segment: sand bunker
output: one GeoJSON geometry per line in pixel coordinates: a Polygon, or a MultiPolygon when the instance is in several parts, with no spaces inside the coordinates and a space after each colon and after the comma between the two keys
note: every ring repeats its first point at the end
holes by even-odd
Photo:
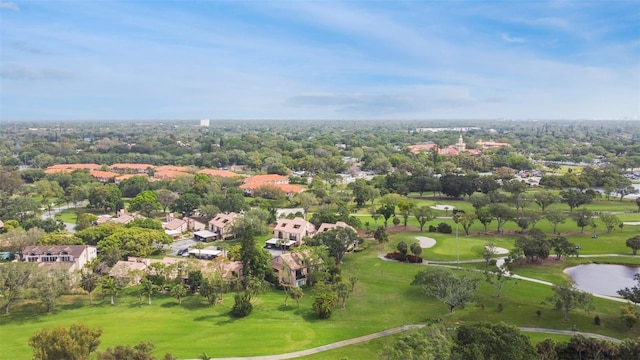
{"type": "Polygon", "coordinates": [[[432,238],[419,236],[415,238],[419,241],[421,249],[422,248],[429,248],[433,247],[436,243],[436,240],[432,238]]]}
{"type": "Polygon", "coordinates": [[[499,255],[503,254],[507,254],[511,251],[505,248],[499,247],[494,247],[495,254],[499,254],[499,255]]]}
{"type": "Polygon", "coordinates": [[[633,226],[640,225],[640,222],[624,222],[624,225],[629,225],[633,226]]]}
{"type": "Polygon", "coordinates": [[[448,205],[445,204],[441,205],[437,205],[429,206],[433,209],[438,210],[451,210],[455,209],[455,206],[451,205],[448,205]]]}

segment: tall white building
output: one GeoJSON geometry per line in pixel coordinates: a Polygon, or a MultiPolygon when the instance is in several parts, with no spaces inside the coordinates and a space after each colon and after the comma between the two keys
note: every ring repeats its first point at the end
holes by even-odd
{"type": "Polygon", "coordinates": [[[211,126],[210,125],[210,119],[201,119],[200,122],[200,126],[207,127],[211,126]]]}

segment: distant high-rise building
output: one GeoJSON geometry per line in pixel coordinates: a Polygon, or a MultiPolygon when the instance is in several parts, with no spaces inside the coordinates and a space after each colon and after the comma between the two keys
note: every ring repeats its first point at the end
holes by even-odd
{"type": "Polygon", "coordinates": [[[201,119],[200,122],[200,126],[206,127],[210,126],[210,120],[208,119],[201,119]]]}

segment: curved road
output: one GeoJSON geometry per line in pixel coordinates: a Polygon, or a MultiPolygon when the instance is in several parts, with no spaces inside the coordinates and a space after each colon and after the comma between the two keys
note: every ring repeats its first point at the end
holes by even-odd
{"type": "MultiPolygon", "coordinates": [[[[42,221],[43,220],[49,219],[55,219],[55,215],[58,213],[62,212],[64,210],[72,208],[72,206],[68,204],[58,207],[54,208],[49,212],[50,211],[45,211],[41,216],[42,221]]],[[[65,221],[64,225],[67,232],[74,233],[75,231],[75,224],[71,223],[66,223],[65,221]]]]}

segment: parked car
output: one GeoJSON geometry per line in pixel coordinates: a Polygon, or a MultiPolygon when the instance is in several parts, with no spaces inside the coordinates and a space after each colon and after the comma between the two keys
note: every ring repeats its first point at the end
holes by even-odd
{"type": "Polygon", "coordinates": [[[188,257],[188,253],[189,249],[187,248],[182,248],[178,250],[177,255],[180,256],[186,254],[187,254],[188,257]]]}

